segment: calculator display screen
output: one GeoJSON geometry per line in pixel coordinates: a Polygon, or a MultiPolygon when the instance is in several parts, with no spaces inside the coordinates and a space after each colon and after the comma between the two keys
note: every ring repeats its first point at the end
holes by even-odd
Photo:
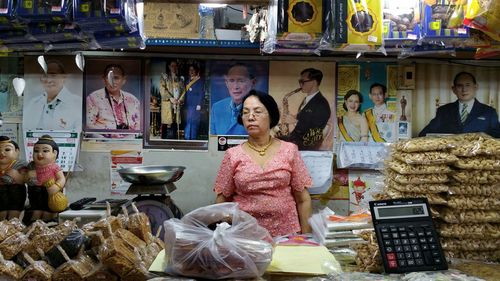
{"type": "Polygon", "coordinates": [[[388,219],[406,217],[419,217],[428,216],[427,211],[424,205],[419,204],[417,205],[399,206],[395,206],[377,207],[375,210],[377,219],[388,219]]]}

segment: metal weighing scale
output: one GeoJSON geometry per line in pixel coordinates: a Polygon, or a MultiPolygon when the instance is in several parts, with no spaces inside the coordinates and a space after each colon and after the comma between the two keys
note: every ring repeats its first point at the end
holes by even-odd
{"type": "MultiPolygon", "coordinates": [[[[123,179],[131,184],[126,193],[128,195],[137,195],[133,200],[136,206],[140,211],[145,213],[149,217],[151,225],[152,233],[155,234],[160,226],[162,226],[164,221],[173,218],[181,218],[183,215],[182,211],[176,206],[170,196],[171,193],[176,190],[175,182],[181,178],[184,172],[185,167],[181,166],[137,166],[118,170],[118,172],[123,179]]],[[[132,206],[128,206],[129,213],[132,212],[132,206]]],[[[163,237],[163,229],[160,236],[163,237]]]]}

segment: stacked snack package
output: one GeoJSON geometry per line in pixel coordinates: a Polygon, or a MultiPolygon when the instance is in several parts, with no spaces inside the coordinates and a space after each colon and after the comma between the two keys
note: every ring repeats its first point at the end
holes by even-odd
{"type": "Polygon", "coordinates": [[[489,261],[496,261],[500,260],[500,184],[500,141],[482,133],[470,133],[452,136],[416,138],[394,144],[391,160],[386,161],[386,185],[385,194],[390,198],[400,198],[423,197],[427,198],[431,206],[431,212],[437,223],[436,225],[441,236],[442,248],[448,258],[462,258],[489,261]]]}
{"type": "Polygon", "coordinates": [[[446,193],[448,190],[449,175],[453,170],[447,165],[454,162],[458,159],[450,153],[450,149],[454,146],[453,140],[436,137],[422,137],[398,142],[393,145],[393,149],[390,160],[386,161],[386,166],[385,193],[390,198],[424,197],[428,199],[429,203],[434,210],[441,205],[446,205],[446,193]]]}
{"type": "Polygon", "coordinates": [[[309,221],[313,231],[313,235],[316,241],[329,248],[348,246],[359,243],[365,243],[365,240],[360,237],[361,230],[373,229],[371,222],[371,216],[369,212],[363,212],[345,217],[337,215],[327,207],[311,217],[309,221]]]}
{"type": "Polygon", "coordinates": [[[492,138],[484,134],[464,134],[455,136],[457,146],[450,151],[459,158],[454,164],[454,171],[450,182],[447,206],[440,218],[445,222],[439,225],[439,229],[442,239],[442,245],[446,255],[450,258],[461,258],[491,261],[500,261],[500,149],[500,140],[492,138]]]}

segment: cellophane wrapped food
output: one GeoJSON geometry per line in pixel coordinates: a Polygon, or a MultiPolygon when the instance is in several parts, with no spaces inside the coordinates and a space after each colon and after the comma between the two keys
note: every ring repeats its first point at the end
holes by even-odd
{"type": "Polygon", "coordinates": [[[477,184],[463,183],[465,184],[453,182],[449,187],[448,192],[453,195],[481,196],[500,198],[500,182],[492,184],[477,184]]]}
{"type": "Polygon", "coordinates": [[[500,238],[500,224],[486,223],[474,223],[452,224],[448,224],[444,223],[439,225],[439,232],[441,237],[460,238],[474,238],[478,239],[489,238],[500,238]]]}
{"type": "Polygon", "coordinates": [[[0,280],[16,280],[20,279],[22,275],[23,269],[21,266],[14,262],[9,260],[5,260],[1,254],[0,252],[0,280]]]}
{"type": "Polygon", "coordinates": [[[385,182],[387,187],[397,190],[401,192],[409,192],[426,194],[433,193],[440,193],[447,192],[449,189],[448,185],[444,184],[401,184],[396,182],[389,179],[388,178],[385,182]]]}
{"type": "Polygon", "coordinates": [[[456,146],[455,140],[451,138],[435,137],[418,137],[420,138],[415,138],[403,141],[400,141],[392,145],[395,151],[402,152],[410,153],[415,152],[440,151],[447,151],[451,149],[456,146]]]}
{"type": "Polygon", "coordinates": [[[192,277],[200,277],[212,279],[239,278],[254,278],[262,275],[271,261],[273,251],[272,238],[267,230],[259,226],[255,218],[239,209],[236,203],[223,203],[200,208],[193,211],[184,216],[182,220],[170,219],[164,223],[167,266],[165,270],[167,273],[192,277]]]}
{"type": "Polygon", "coordinates": [[[421,174],[444,174],[449,173],[453,170],[445,164],[421,165],[408,164],[404,162],[397,160],[392,160],[390,161],[386,161],[385,164],[386,166],[400,174],[408,175],[421,174]]]}
{"type": "Polygon", "coordinates": [[[458,161],[458,157],[446,151],[434,151],[418,152],[410,153],[394,151],[391,155],[394,158],[403,162],[414,165],[425,165],[448,164],[458,161]]]}

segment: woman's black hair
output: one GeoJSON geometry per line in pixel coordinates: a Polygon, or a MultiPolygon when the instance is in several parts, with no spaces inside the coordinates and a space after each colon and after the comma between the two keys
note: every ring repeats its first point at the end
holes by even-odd
{"type": "Polygon", "coordinates": [[[15,149],[18,150],[19,148],[18,144],[14,141],[12,140],[7,136],[0,136],[0,143],[9,143],[13,145],[14,145],[15,149]]]}
{"type": "Polygon", "coordinates": [[[345,105],[346,100],[350,98],[351,96],[356,95],[358,96],[360,105],[357,110],[359,112],[361,108],[361,104],[363,103],[363,97],[361,93],[359,91],[355,90],[349,90],[344,96],[344,101],[343,106],[344,110],[348,111],[346,104],[345,105]]]}
{"type": "Polygon", "coordinates": [[[56,160],[59,154],[59,148],[57,144],[50,135],[42,135],[35,144],[35,145],[40,144],[46,144],[51,146],[53,150],[55,150],[58,152],[56,156],[56,160]]]}
{"type": "MultiPolygon", "coordinates": [[[[269,114],[270,124],[270,128],[274,127],[278,124],[280,117],[279,109],[277,104],[273,97],[268,94],[267,94],[253,90],[252,90],[243,98],[242,103],[243,104],[248,97],[253,96],[257,97],[257,98],[264,106],[268,112],[269,114]]],[[[243,125],[242,115],[243,105],[240,110],[240,114],[238,116],[238,120],[237,120],[239,124],[243,125]]]]}

